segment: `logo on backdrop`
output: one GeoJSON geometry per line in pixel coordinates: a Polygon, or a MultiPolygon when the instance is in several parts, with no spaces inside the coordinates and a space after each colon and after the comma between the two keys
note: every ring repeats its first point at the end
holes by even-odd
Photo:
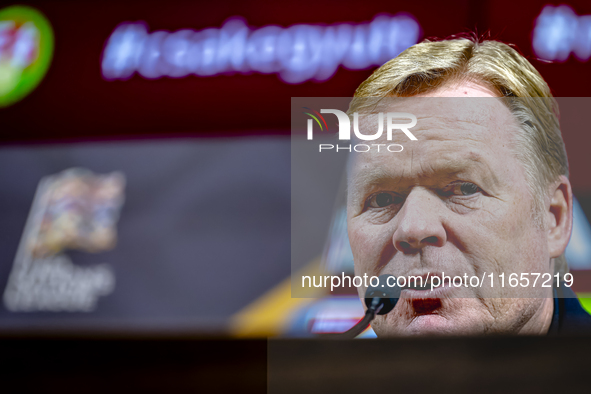
{"type": "Polygon", "coordinates": [[[44,311],[89,312],[95,309],[99,298],[114,291],[115,278],[111,266],[105,263],[88,266],[80,266],[73,263],[69,251],[100,253],[114,248],[117,240],[116,225],[124,198],[125,176],[118,171],[102,176],[80,168],[72,168],[55,175],[43,178],[39,184],[3,297],[5,307],[10,311],[27,312],[44,311]]]}
{"type": "Polygon", "coordinates": [[[545,60],[564,62],[570,57],[571,53],[580,61],[588,61],[591,57],[591,15],[577,15],[571,7],[565,4],[558,6],[553,6],[549,5],[545,6],[535,22],[532,43],[535,54],[545,60]]]}
{"type": "MultiPolygon", "coordinates": [[[[380,139],[384,133],[384,123],[386,123],[386,141],[392,141],[394,133],[399,131],[405,134],[408,139],[415,142],[417,139],[409,129],[417,125],[417,120],[416,116],[410,113],[397,112],[383,113],[377,113],[378,119],[377,131],[372,134],[363,133],[360,129],[359,124],[359,113],[353,112],[353,130],[354,138],[363,141],[374,141],[380,139]]],[[[328,131],[327,123],[322,114],[332,114],[336,115],[338,124],[338,139],[342,141],[350,141],[352,137],[351,130],[351,122],[349,117],[344,111],[333,109],[321,109],[319,112],[308,107],[302,107],[306,110],[303,112],[311,118],[307,118],[307,140],[313,140],[314,136],[314,124],[317,124],[321,132],[328,131]]],[[[368,152],[373,151],[379,152],[386,151],[394,153],[403,151],[403,146],[399,144],[372,144],[364,143],[344,145],[319,143],[319,152],[328,151],[368,152]]]]}
{"type": "Polygon", "coordinates": [[[54,41],[51,25],[41,13],[33,8],[22,6],[12,6],[0,10],[0,108],[8,106],[22,99],[28,94],[40,83],[49,67],[52,57],[54,41]]]}
{"type": "Polygon", "coordinates": [[[146,22],[125,22],[116,27],[107,41],[102,57],[102,75],[106,80],[128,79],[135,73],[150,79],[163,77],[208,76],[232,73],[248,74],[254,72],[279,75],[280,79],[287,83],[300,83],[310,80],[322,81],[330,79],[341,65],[352,70],[365,69],[385,63],[407,48],[417,43],[421,34],[420,26],[412,15],[401,13],[396,15],[378,15],[370,22],[356,24],[344,23],[329,25],[316,25],[298,24],[287,28],[271,25],[256,29],[249,27],[244,19],[239,17],[231,17],[219,28],[210,28],[199,31],[188,29],[171,32],[161,31],[149,32],[146,22]]]}

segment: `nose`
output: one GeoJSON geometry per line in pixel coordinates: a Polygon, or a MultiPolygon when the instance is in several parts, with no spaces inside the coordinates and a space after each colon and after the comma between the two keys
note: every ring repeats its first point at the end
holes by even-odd
{"type": "Polygon", "coordinates": [[[393,235],[393,242],[396,249],[405,254],[411,254],[418,253],[424,246],[434,246],[441,247],[446,243],[447,239],[446,231],[442,221],[445,206],[439,197],[428,190],[424,189],[414,188],[407,197],[402,208],[397,215],[398,223],[395,231],[393,235]]]}

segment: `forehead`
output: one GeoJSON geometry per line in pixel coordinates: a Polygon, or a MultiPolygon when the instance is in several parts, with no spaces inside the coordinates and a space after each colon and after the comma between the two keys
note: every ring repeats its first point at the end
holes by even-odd
{"type": "MultiPolygon", "coordinates": [[[[367,127],[377,126],[378,118],[377,113],[400,112],[411,113],[419,118],[427,119],[443,124],[461,124],[466,123],[482,127],[493,127],[497,124],[513,123],[514,119],[497,92],[475,82],[467,81],[462,83],[447,85],[434,91],[411,97],[388,97],[379,99],[369,98],[361,102],[365,110],[360,112],[360,123],[365,123],[367,127]]],[[[432,126],[419,122],[413,130],[425,129],[432,126]]]]}
{"type": "MultiPolygon", "coordinates": [[[[387,128],[387,113],[401,114],[400,116],[394,116],[392,123],[398,124],[409,123],[410,119],[402,114],[411,114],[418,119],[417,125],[412,127],[412,133],[421,132],[438,131],[441,127],[451,127],[464,132],[469,132],[473,129],[482,129],[499,130],[503,126],[510,126],[515,124],[515,119],[500,97],[446,97],[419,96],[415,97],[391,97],[383,98],[378,101],[370,98],[358,113],[359,128],[363,134],[372,134],[377,130],[380,113],[387,128]]],[[[398,140],[404,140],[397,137],[405,136],[398,131],[393,137],[398,140]]],[[[499,132],[490,134],[491,137],[500,136],[499,132]]],[[[382,136],[382,140],[386,140],[386,132],[382,136]]]]}
{"type": "MultiPolygon", "coordinates": [[[[369,113],[359,113],[359,129],[365,134],[374,134],[378,126],[378,112],[412,113],[417,119],[417,125],[408,130],[418,139],[412,142],[401,130],[392,130],[392,139],[388,140],[386,126],[380,139],[369,142],[379,144],[399,144],[404,147],[403,151],[398,153],[372,151],[353,154],[349,176],[362,175],[368,172],[377,173],[386,171],[409,176],[429,176],[440,170],[450,173],[481,169],[494,173],[502,172],[515,157],[512,153],[512,138],[516,125],[514,117],[499,98],[490,95],[483,97],[425,97],[399,98],[383,101],[369,113]]],[[[357,140],[356,143],[369,143],[357,140]]],[[[402,121],[394,123],[406,123],[402,121]]]]}
{"type": "MultiPolygon", "coordinates": [[[[505,139],[510,136],[509,130],[514,123],[513,117],[508,109],[499,99],[482,97],[474,98],[455,98],[421,97],[407,103],[400,102],[392,107],[396,111],[413,113],[417,118],[417,125],[412,129],[426,141],[433,140],[449,141],[455,143],[466,141],[489,143],[494,140],[505,139]]],[[[401,141],[402,134],[397,133],[396,140],[401,141]]]]}

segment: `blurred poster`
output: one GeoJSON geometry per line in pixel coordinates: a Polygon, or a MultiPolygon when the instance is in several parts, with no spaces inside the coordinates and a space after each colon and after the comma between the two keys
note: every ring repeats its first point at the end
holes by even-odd
{"type": "Polygon", "coordinates": [[[63,329],[187,330],[223,332],[233,315],[290,275],[290,150],[288,138],[268,137],[235,139],[179,139],[12,146],[0,147],[0,280],[3,298],[0,308],[0,329],[30,330],[63,329]]]}
{"type": "Polygon", "coordinates": [[[76,266],[68,254],[68,249],[94,253],[113,249],[116,243],[116,224],[124,197],[125,179],[123,173],[115,172],[102,176],[80,168],[72,168],[42,179],[38,187],[3,297],[5,307],[11,311],[91,311],[95,309],[98,297],[112,292],[115,280],[111,267],[106,263],[85,267],[76,266]]]}

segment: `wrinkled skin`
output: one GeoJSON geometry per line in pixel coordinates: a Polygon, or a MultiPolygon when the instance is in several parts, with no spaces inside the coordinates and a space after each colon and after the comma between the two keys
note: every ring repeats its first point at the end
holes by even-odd
{"type": "MultiPolygon", "coordinates": [[[[563,253],[568,242],[572,225],[572,191],[565,176],[549,187],[540,221],[535,220],[532,194],[526,182],[524,167],[515,155],[512,136],[517,125],[509,110],[498,100],[495,92],[474,83],[464,83],[445,87],[424,96],[427,100],[414,100],[411,108],[395,103],[392,112],[409,112],[416,115],[419,123],[411,130],[418,140],[410,141],[402,132],[394,133],[394,141],[386,141],[385,133],[376,143],[398,143],[404,146],[403,153],[369,152],[353,154],[348,173],[347,217],[349,237],[355,262],[355,274],[408,276],[431,274],[479,276],[505,273],[506,278],[512,273],[554,273],[553,259],[563,253]]],[[[401,298],[393,311],[375,319],[372,325],[378,336],[429,334],[475,335],[496,333],[511,334],[543,334],[548,331],[553,311],[552,289],[535,286],[510,288],[506,281],[504,289],[497,284],[480,288],[447,286],[433,291],[403,290],[401,298]]],[[[359,126],[370,134],[370,126],[361,122],[359,126]]],[[[359,293],[362,298],[366,288],[359,288],[359,293]]]]}

